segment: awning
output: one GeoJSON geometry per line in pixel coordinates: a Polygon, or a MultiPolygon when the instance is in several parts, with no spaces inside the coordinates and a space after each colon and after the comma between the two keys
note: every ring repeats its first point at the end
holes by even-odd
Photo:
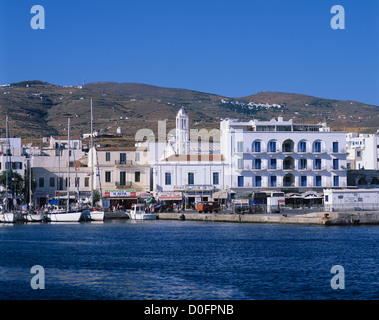
{"type": "Polygon", "coordinates": [[[159,200],[182,200],[182,196],[159,196],[159,200]]]}
{"type": "Polygon", "coordinates": [[[110,200],[136,200],[139,198],[135,197],[105,197],[105,199],[110,200]]]}
{"type": "Polygon", "coordinates": [[[213,193],[213,198],[216,199],[226,199],[228,198],[228,194],[226,190],[223,190],[213,193]]]}
{"type": "Polygon", "coordinates": [[[148,198],[152,196],[150,193],[146,192],[142,192],[144,191],[140,192],[136,192],[136,196],[140,198],[148,198]]]}

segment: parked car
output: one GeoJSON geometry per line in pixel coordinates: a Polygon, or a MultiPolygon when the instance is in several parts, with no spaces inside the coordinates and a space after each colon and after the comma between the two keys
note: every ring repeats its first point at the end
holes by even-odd
{"type": "Polygon", "coordinates": [[[213,212],[218,213],[218,212],[220,208],[220,204],[217,202],[207,201],[203,201],[198,203],[197,202],[196,209],[199,213],[205,212],[203,213],[208,213],[208,212],[212,213],[213,212]]]}

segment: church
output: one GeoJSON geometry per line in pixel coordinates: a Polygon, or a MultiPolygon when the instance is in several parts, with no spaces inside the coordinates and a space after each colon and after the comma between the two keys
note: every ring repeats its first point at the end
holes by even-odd
{"type": "Polygon", "coordinates": [[[161,201],[183,201],[188,208],[194,203],[200,201],[206,201],[215,198],[224,188],[225,166],[224,157],[220,154],[219,137],[219,130],[215,129],[210,131],[206,130],[189,129],[189,118],[184,108],[181,108],[176,115],[176,125],[175,134],[170,136],[159,160],[154,163],[153,168],[153,178],[154,194],[155,198],[161,201]]]}

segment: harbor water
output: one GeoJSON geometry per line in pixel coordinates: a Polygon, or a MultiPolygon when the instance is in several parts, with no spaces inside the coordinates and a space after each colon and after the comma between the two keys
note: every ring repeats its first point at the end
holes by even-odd
{"type": "Polygon", "coordinates": [[[114,220],[96,223],[26,224],[0,225],[0,299],[76,299],[139,300],[152,299],[199,300],[218,299],[222,300],[333,299],[357,299],[362,300],[379,298],[379,226],[349,226],[333,227],[302,225],[249,224],[193,221],[146,221],[114,220]],[[32,266],[41,266],[44,271],[44,289],[32,289],[31,280],[37,273],[31,273],[32,266]],[[343,266],[344,289],[333,289],[330,282],[337,274],[331,272],[332,266],[343,266]]]}

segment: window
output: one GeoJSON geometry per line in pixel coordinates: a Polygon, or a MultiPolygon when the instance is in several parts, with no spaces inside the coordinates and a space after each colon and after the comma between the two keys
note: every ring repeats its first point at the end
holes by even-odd
{"type": "Polygon", "coordinates": [[[300,183],[300,184],[302,187],[306,187],[307,185],[307,176],[301,176],[300,183]]]}
{"type": "Polygon", "coordinates": [[[272,187],[276,187],[277,185],[277,177],[275,176],[271,176],[270,179],[270,186],[272,187]]]}
{"type": "Polygon", "coordinates": [[[299,152],[303,152],[302,153],[306,152],[306,142],[304,141],[300,141],[299,144],[299,152]]]}
{"type": "Polygon", "coordinates": [[[238,176],[238,187],[243,187],[244,185],[244,177],[242,176],[238,176]]]}
{"type": "Polygon", "coordinates": [[[126,164],[126,153],[120,153],[120,164],[126,164]]]}
{"type": "Polygon", "coordinates": [[[333,170],[338,170],[339,168],[339,160],[337,159],[333,159],[333,170]]]}
{"type": "Polygon", "coordinates": [[[89,187],[89,177],[85,177],[85,187],[89,187]]]}
{"type": "Polygon", "coordinates": [[[333,184],[335,187],[339,186],[339,176],[334,176],[333,179],[333,184]]]}
{"type": "Polygon", "coordinates": [[[239,141],[238,143],[237,141],[237,152],[243,152],[243,142],[239,141]]]}
{"type": "Polygon", "coordinates": [[[111,172],[110,171],[106,171],[105,174],[105,182],[111,182],[111,172]]]}
{"type": "Polygon", "coordinates": [[[213,172],[213,185],[218,185],[219,183],[219,173],[217,172],[213,172]]]}
{"type": "Polygon", "coordinates": [[[300,159],[299,162],[299,170],[306,170],[307,168],[307,159],[300,159]]]}
{"type": "Polygon", "coordinates": [[[357,157],[361,157],[361,151],[357,151],[357,157]]]}
{"type": "Polygon", "coordinates": [[[261,187],[262,185],[262,177],[260,176],[256,176],[255,179],[255,186],[257,187],[261,187]]]}
{"type": "Polygon", "coordinates": [[[120,172],[120,184],[121,186],[125,186],[126,184],[126,172],[120,172]]]}
{"type": "Polygon", "coordinates": [[[270,159],[270,169],[275,169],[273,170],[277,169],[277,160],[275,159],[270,159]]]}
{"type": "Polygon", "coordinates": [[[140,182],[141,175],[140,171],[136,171],[135,174],[135,182],[140,182]]]}
{"type": "Polygon", "coordinates": [[[58,190],[63,190],[63,177],[59,177],[61,178],[58,178],[58,183],[57,184],[58,190]]]}
{"type": "Polygon", "coordinates": [[[238,169],[243,169],[243,159],[238,159],[238,169]]]}
{"type": "Polygon", "coordinates": [[[110,156],[111,158],[110,152],[106,152],[106,161],[109,162],[110,160],[110,156]]]}
{"type": "Polygon", "coordinates": [[[268,152],[276,152],[276,141],[270,141],[268,145],[268,152]]]}
{"type": "Polygon", "coordinates": [[[135,161],[138,162],[140,161],[140,152],[136,152],[135,155],[135,161]]]}
{"type": "Polygon", "coordinates": [[[44,179],[45,178],[41,177],[39,179],[39,187],[42,188],[44,187],[44,179]]]}
{"type": "Polygon", "coordinates": [[[261,168],[261,161],[262,163],[261,159],[255,159],[255,169],[256,169],[260,170],[261,168]]]}
{"type": "Polygon", "coordinates": [[[50,187],[55,187],[55,178],[54,177],[50,177],[50,184],[49,182],[50,187]]]}
{"type": "Polygon", "coordinates": [[[315,184],[317,187],[321,187],[322,185],[322,177],[320,176],[316,176],[315,179],[315,184]]]}
{"type": "Polygon", "coordinates": [[[261,152],[261,142],[259,141],[255,141],[253,144],[253,152],[261,152]]]}
{"type": "Polygon", "coordinates": [[[170,172],[166,172],[165,175],[165,185],[171,185],[171,174],[170,172]]]}
{"type": "Polygon", "coordinates": [[[314,162],[314,169],[317,170],[321,170],[321,159],[315,159],[314,162]]]}
{"type": "Polygon", "coordinates": [[[325,195],[325,202],[328,202],[329,200],[329,196],[327,195],[325,195]]]}
{"type": "Polygon", "coordinates": [[[316,141],[315,143],[314,141],[314,147],[313,152],[320,153],[321,151],[321,143],[320,141],[316,141]]]}
{"type": "Polygon", "coordinates": [[[189,172],[188,175],[188,183],[189,185],[193,185],[194,183],[194,174],[193,172],[189,172]]]}
{"type": "Polygon", "coordinates": [[[80,178],[75,178],[75,187],[80,187],[80,178]]]}
{"type": "Polygon", "coordinates": [[[16,162],[12,163],[12,169],[17,170],[22,170],[22,162],[16,162]]]}
{"type": "Polygon", "coordinates": [[[334,153],[338,153],[339,151],[339,146],[338,142],[333,142],[333,151],[334,153]]]}

